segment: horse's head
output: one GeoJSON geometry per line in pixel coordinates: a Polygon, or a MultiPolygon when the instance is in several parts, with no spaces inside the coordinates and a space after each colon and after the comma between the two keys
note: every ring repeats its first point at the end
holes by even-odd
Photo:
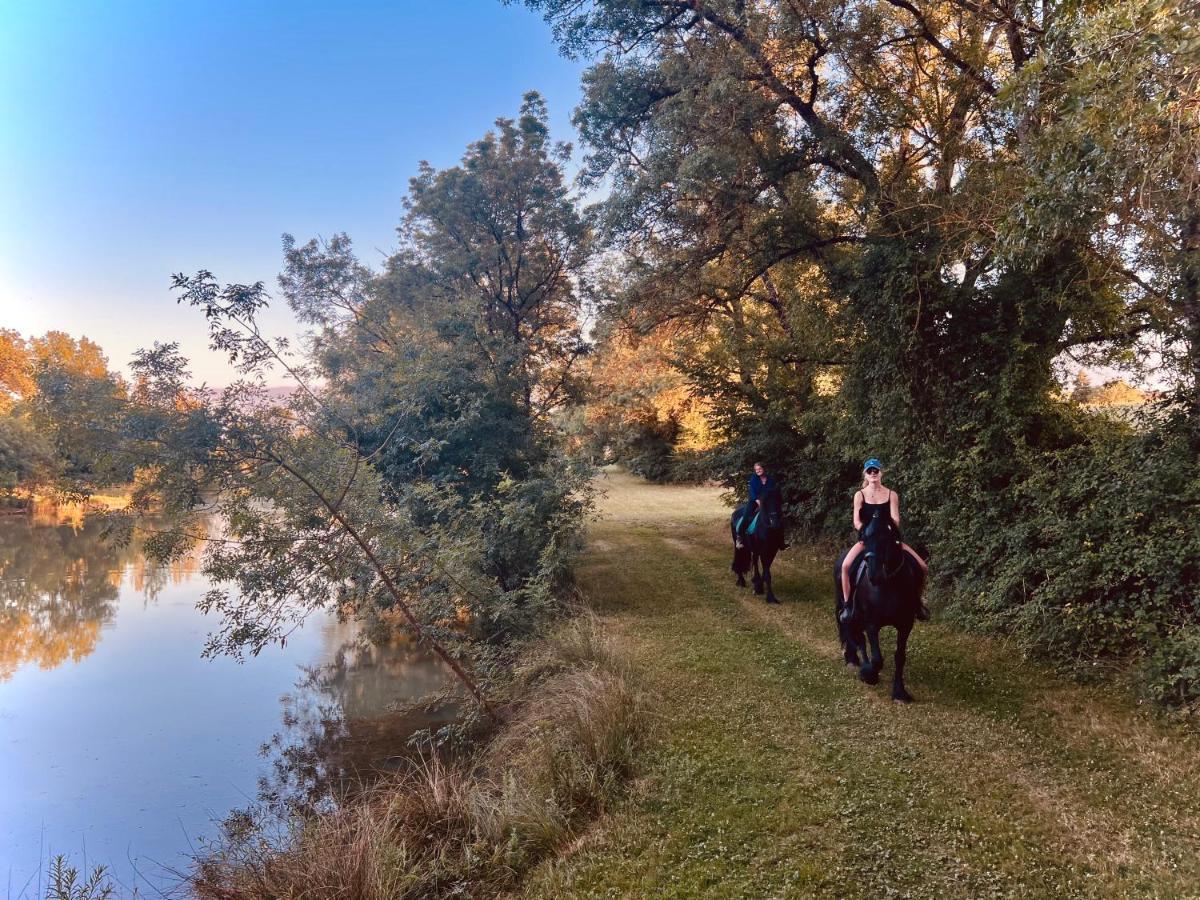
{"type": "Polygon", "coordinates": [[[762,498],[762,523],[768,530],[777,531],[783,528],[782,509],[782,497],[779,489],[774,489],[765,493],[762,498]]]}
{"type": "Polygon", "coordinates": [[[884,581],[898,569],[900,548],[899,537],[889,517],[882,517],[877,509],[865,526],[862,537],[864,545],[864,556],[867,566],[867,576],[871,582],[877,584],[884,581]]]}

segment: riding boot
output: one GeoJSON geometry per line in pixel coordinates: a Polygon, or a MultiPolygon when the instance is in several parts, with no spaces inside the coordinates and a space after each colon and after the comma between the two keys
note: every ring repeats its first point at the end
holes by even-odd
{"type": "Polygon", "coordinates": [[[853,620],[855,615],[854,600],[854,589],[852,585],[850,597],[846,599],[844,606],[839,615],[839,620],[843,623],[848,623],[853,620]]]}

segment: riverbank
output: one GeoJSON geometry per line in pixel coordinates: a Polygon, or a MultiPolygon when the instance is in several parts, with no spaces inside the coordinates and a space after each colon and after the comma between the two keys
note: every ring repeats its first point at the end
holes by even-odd
{"type": "Polygon", "coordinates": [[[405,772],[379,778],[336,808],[280,822],[266,809],[227,821],[223,837],[195,863],[189,883],[194,896],[219,900],[307,896],[388,900],[449,896],[492,896],[513,888],[532,864],[565,848],[625,790],[649,729],[645,695],[627,664],[590,614],[582,612],[560,623],[520,655],[500,697],[493,686],[492,702],[504,721],[495,727],[479,722],[474,735],[455,755],[409,755],[405,772]]]}
{"type": "Polygon", "coordinates": [[[110,512],[123,509],[128,506],[132,497],[132,485],[111,487],[90,496],[83,502],[64,500],[52,494],[35,492],[24,496],[10,495],[0,499],[0,517],[8,518],[27,517],[35,524],[71,524],[80,527],[87,515],[98,512],[110,512]]]}
{"type": "Polygon", "coordinates": [[[830,559],[812,549],[794,548],[775,566],[776,608],[733,586],[724,508],[715,489],[652,485],[612,472],[598,484],[606,492],[580,568],[580,587],[603,626],[659,701],[658,739],[637,761],[637,786],[561,856],[541,864],[524,884],[524,897],[601,896],[909,896],[1195,896],[1200,886],[1200,740],[1158,720],[1112,688],[1081,686],[1015,657],[1001,641],[973,638],[938,623],[919,625],[910,644],[907,682],[919,702],[907,707],[889,701],[887,670],[880,687],[866,687],[839,663],[831,612],[830,559]]]}

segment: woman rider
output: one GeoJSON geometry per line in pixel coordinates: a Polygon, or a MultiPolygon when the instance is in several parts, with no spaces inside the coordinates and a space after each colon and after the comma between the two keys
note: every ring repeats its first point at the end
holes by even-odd
{"type": "Polygon", "coordinates": [[[762,462],[755,462],[749,482],[749,499],[744,508],[745,511],[738,525],[736,537],[736,546],[740,549],[743,545],[747,529],[762,503],[762,498],[769,492],[777,489],[774,478],[768,474],[762,462]]]}
{"type": "MultiPolygon", "coordinates": [[[[900,522],[899,495],[882,484],[883,471],[881,462],[873,456],[864,462],[862,488],[854,494],[853,521],[855,530],[861,535],[866,524],[877,512],[882,516],[887,515],[898,531],[900,522]]],[[[850,568],[865,544],[860,539],[845,557],[841,569],[842,595],[848,606],[851,600],[850,585],[850,568]]],[[[927,573],[928,568],[924,560],[907,543],[901,542],[902,548],[910,554],[920,567],[923,573],[927,573]]],[[[929,619],[929,611],[922,600],[918,618],[929,619]]]]}

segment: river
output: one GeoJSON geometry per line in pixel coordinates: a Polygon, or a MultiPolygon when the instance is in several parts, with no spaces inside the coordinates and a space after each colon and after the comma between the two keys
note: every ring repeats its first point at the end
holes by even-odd
{"type": "Polygon", "coordinates": [[[220,624],[195,608],[209,586],[195,556],[165,567],[149,566],[135,546],[117,548],[106,544],[96,521],[49,524],[25,517],[0,518],[0,889],[8,899],[44,896],[46,867],[54,854],[63,853],[79,868],[105,863],[122,892],[153,896],[177,883],[190,858],[218,834],[220,822],[231,812],[268,796],[281,803],[312,802],[350,775],[387,769],[414,730],[432,720],[394,710],[447,684],[444,668],[427,654],[403,643],[386,648],[361,646],[354,627],[325,614],[313,616],[282,647],[272,646],[241,663],[226,657],[201,658],[205,637],[220,624]]]}

